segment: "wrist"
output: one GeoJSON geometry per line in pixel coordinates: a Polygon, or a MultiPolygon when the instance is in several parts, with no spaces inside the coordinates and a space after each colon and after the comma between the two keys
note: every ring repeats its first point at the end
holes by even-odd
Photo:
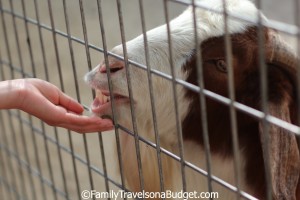
{"type": "Polygon", "coordinates": [[[0,82],[0,98],[1,102],[0,105],[0,109],[21,109],[22,103],[24,99],[26,92],[25,84],[25,80],[23,79],[17,79],[13,80],[9,80],[0,82]]]}

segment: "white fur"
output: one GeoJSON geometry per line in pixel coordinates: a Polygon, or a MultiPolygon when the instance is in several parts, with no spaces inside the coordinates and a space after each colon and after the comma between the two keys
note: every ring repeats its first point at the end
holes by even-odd
{"type": "MultiPolygon", "coordinates": [[[[178,155],[178,145],[176,123],[176,117],[174,109],[174,101],[171,81],[156,76],[152,76],[153,82],[156,116],[158,120],[158,131],[160,136],[161,146],[178,155]]],[[[173,61],[176,78],[186,80],[186,74],[182,73],[181,67],[186,62],[187,58],[195,47],[194,36],[194,29],[192,11],[190,6],[185,12],[170,22],[172,45],[173,61]]],[[[147,75],[145,71],[132,66],[129,67],[133,92],[133,98],[136,103],[135,106],[137,127],[139,135],[152,141],[155,141],[147,75]]],[[[150,67],[166,73],[170,74],[169,49],[167,29],[167,25],[163,25],[147,32],[150,61],[150,67]]],[[[200,43],[209,38],[224,35],[224,18],[222,14],[200,9],[196,9],[198,40],[200,43]]],[[[123,154],[124,169],[125,175],[131,189],[135,190],[139,190],[138,183],[138,179],[134,139],[130,136],[124,133],[121,136],[123,154]]],[[[159,190],[159,183],[156,150],[140,142],[141,153],[143,169],[143,173],[145,180],[145,189],[152,191],[159,190]]],[[[162,154],[165,185],[165,189],[181,190],[180,165],[176,162],[162,154]]],[[[212,170],[213,174],[234,185],[234,174],[233,161],[225,159],[217,155],[212,154],[212,170]]],[[[228,12],[254,19],[257,18],[258,12],[254,5],[248,0],[226,0],[228,12]]],[[[126,43],[128,55],[129,59],[145,65],[144,40],[143,34],[126,43]]],[[[195,143],[184,141],[186,159],[205,170],[205,156],[203,148],[195,143]]],[[[205,176],[204,178],[188,169],[187,172],[188,190],[207,191],[207,182],[205,176]]],[[[108,90],[107,75],[98,73],[99,66],[86,76],[86,80],[95,88],[103,90],[108,90]]],[[[113,92],[128,96],[127,84],[125,70],[112,74],[113,92]]],[[[128,105],[116,106],[117,116],[117,122],[132,129],[131,120],[131,113],[128,105]]],[[[187,114],[189,102],[184,96],[183,88],[177,85],[177,99],[179,103],[179,117],[182,121],[187,114]]],[[[228,30],[230,34],[242,32],[252,24],[234,19],[228,20],[228,30]]],[[[222,0],[199,0],[196,4],[201,4],[214,10],[222,11],[223,7],[222,0]]],[[[236,195],[219,186],[214,186],[215,190],[220,192],[220,199],[233,199],[236,195]]],[[[117,54],[123,56],[122,44],[114,48],[112,52],[117,54]]],[[[247,188],[242,180],[244,190],[247,188]]],[[[108,111],[102,114],[112,114],[108,111]]]]}

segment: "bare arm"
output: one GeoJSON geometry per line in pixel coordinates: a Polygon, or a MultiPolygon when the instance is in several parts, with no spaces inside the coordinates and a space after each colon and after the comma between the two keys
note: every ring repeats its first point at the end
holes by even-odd
{"type": "Polygon", "coordinates": [[[99,118],[95,116],[91,117],[80,115],[84,110],[82,106],[75,100],[65,94],[55,86],[48,82],[38,79],[17,79],[0,82],[0,109],[19,109],[24,111],[39,118],[52,126],[57,126],[69,129],[80,133],[100,131],[104,131],[112,129],[113,127],[111,120],[99,118]]]}

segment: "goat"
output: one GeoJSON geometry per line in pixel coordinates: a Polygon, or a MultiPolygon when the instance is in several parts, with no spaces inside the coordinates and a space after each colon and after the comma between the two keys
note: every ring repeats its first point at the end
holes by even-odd
{"type": "MultiPolygon", "coordinates": [[[[223,8],[223,0],[202,0],[195,3],[220,12],[196,8],[196,17],[198,45],[195,41],[192,6],[188,8],[181,15],[169,22],[172,45],[172,66],[171,66],[168,42],[167,25],[163,25],[147,32],[147,36],[149,56],[149,64],[151,68],[169,74],[172,67],[176,78],[198,86],[197,67],[195,47],[200,44],[203,72],[203,80],[205,89],[229,98],[228,83],[228,68],[226,60],[223,8]]],[[[270,123],[268,132],[264,132],[262,122],[246,113],[236,110],[237,120],[238,144],[240,149],[241,171],[240,189],[247,192],[257,198],[264,199],[267,193],[264,165],[268,160],[263,153],[264,135],[269,134],[269,160],[272,188],[272,195],[274,199],[300,199],[300,187],[298,182],[300,166],[299,153],[295,135],[270,123]]],[[[137,131],[139,135],[150,140],[155,141],[150,97],[146,71],[130,65],[125,70],[125,62],[109,55],[108,59],[109,67],[104,62],[100,64],[85,76],[86,82],[100,93],[95,99],[92,105],[92,111],[99,116],[112,116],[107,74],[110,69],[112,88],[111,94],[114,98],[115,104],[115,118],[119,124],[132,130],[131,112],[126,70],[131,74],[132,99],[136,117],[137,131]]],[[[296,71],[297,58],[281,40],[277,32],[267,27],[262,27],[264,45],[263,49],[267,71],[267,78],[268,94],[267,107],[269,114],[293,124],[297,124],[298,116],[297,110],[296,71]]],[[[229,18],[227,26],[232,46],[232,67],[234,78],[234,93],[237,101],[258,110],[262,109],[259,54],[259,30],[253,23],[229,18]]],[[[230,111],[227,106],[209,97],[205,97],[206,102],[207,124],[211,157],[211,173],[235,186],[234,161],[231,130],[230,111]]],[[[179,117],[182,129],[184,156],[185,160],[205,170],[206,164],[201,111],[199,94],[177,84],[176,88],[179,117]]],[[[176,118],[172,86],[172,82],[164,78],[152,75],[153,94],[157,120],[157,128],[161,147],[179,155],[176,118]]],[[[134,191],[140,191],[139,177],[134,138],[120,130],[120,135],[124,174],[129,188],[134,191]]],[[[139,144],[145,191],[160,191],[159,177],[156,150],[141,142],[139,144]]],[[[182,187],[180,168],[180,163],[161,153],[161,163],[165,190],[180,191],[182,187]]],[[[266,17],[258,11],[254,4],[248,0],[226,0],[227,13],[244,16],[250,19],[256,19],[260,14],[262,21],[267,22],[266,17]]],[[[146,65],[144,43],[144,36],[142,35],[126,43],[128,59],[146,65]]],[[[186,168],[187,191],[208,191],[207,178],[186,168]]],[[[234,199],[236,194],[213,182],[213,191],[218,191],[221,199],[234,199]]],[[[123,56],[123,45],[113,48],[112,53],[123,56]]]]}

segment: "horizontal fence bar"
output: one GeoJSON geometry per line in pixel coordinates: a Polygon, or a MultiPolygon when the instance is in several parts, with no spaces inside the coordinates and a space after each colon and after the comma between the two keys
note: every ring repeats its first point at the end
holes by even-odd
{"type": "MultiPolygon", "coordinates": [[[[83,164],[87,165],[87,162],[77,154],[71,151],[70,149],[63,145],[58,143],[55,139],[47,135],[46,134],[45,139],[54,144],[64,151],[69,154],[74,155],[75,159],[79,161],[83,164]]],[[[34,132],[38,134],[39,135],[44,137],[43,133],[44,132],[36,127],[32,127],[32,124],[30,122],[14,113],[15,112],[10,112],[11,116],[15,116],[14,117],[19,119],[26,125],[32,128],[34,132]]],[[[212,181],[214,181],[224,187],[234,192],[237,192],[237,188],[223,180],[213,175],[211,177],[212,181]]],[[[199,173],[205,176],[207,176],[207,172],[204,170],[185,160],[184,163],[186,166],[194,171],[199,173]]],[[[161,147],[159,147],[160,152],[161,152],[175,160],[179,162],[181,161],[180,157],[165,149],[161,147]]],[[[138,137],[139,141],[140,141],[154,148],[157,148],[156,144],[146,139],[139,135],[138,137]]],[[[104,174],[100,169],[93,165],[90,165],[91,170],[105,178],[104,174]]],[[[119,128],[134,137],[134,133],[121,125],[118,124],[116,128],[119,128]]],[[[255,200],[256,198],[250,195],[245,192],[241,191],[241,196],[250,200],[255,200]]],[[[120,188],[124,189],[124,191],[130,191],[130,190],[122,188],[122,186],[113,180],[111,178],[107,177],[108,181],[112,183],[116,186],[120,188]]]]}
{"type": "Polygon", "coordinates": [[[0,144],[0,149],[5,151],[7,155],[14,158],[19,162],[20,166],[24,168],[25,169],[27,169],[31,172],[29,173],[37,177],[44,183],[52,189],[54,189],[57,194],[66,198],[66,193],[55,187],[55,184],[50,181],[42,176],[41,175],[39,171],[32,167],[24,160],[20,159],[18,155],[14,152],[9,149],[6,145],[0,144]]]}
{"type": "MultiPolygon", "coordinates": [[[[211,180],[214,181],[220,185],[225,187],[230,190],[234,192],[238,192],[237,188],[223,180],[213,175],[211,175],[211,180]]],[[[191,169],[205,176],[209,176],[208,175],[207,171],[204,170],[189,162],[185,160],[184,159],[184,164],[191,169]]],[[[166,155],[170,157],[179,162],[181,162],[181,158],[175,154],[161,147],[159,147],[159,150],[166,155]]],[[[139,136],[139,140],[150,146],[154,148],[158,148],[156,144],[146,139],[141,136],[139,136]]],[[[256,200],[256,198],[252,196],[245,192],[241,191],[241,196],[246,198],[250,200],[256,200]]],[[[125,127],[118,125],[118,129],[119,128],[132,136],[134,136],[134,133],[125,127]]]]}
{"type": "MultiPolygon", "coordinates": [[[[19,200],[23,200],[25,198],[22,198],[22,195],[21,195],[15,190],[13,186],[0,176],[0,183],[4,185],[9,191],[10,192],[16,195],[19,200]]],[[[0,148],[1,150],[1,145],[0,148]]]]}
{"type": "MultiPolygon", "coordinates": [[[[266,22],[261,22],[262,25],[272,29],[274,29],[283,33],[296,36],[300,33],[300,29],[298,26],[281,22],[276,20],[268,19],[268,21],[266,22]]],[[[43,28],[50,30],[52,30],[53,29],[42,23],[38,24],[36,20],[32,19],[33,18],[26,17],[20,14],[12,12],[11,10],[3,8],[0,8],[0,11],[11,15],[23,20],[25,20],[28,22],[39,26],[39,25],[43,28]]],[[[246,16],[236,14],[228,13],[228,15],[230,18],[242,21],[253,24],[254,25],[258,25],[259,23],[258,19],[254,20],[253,18],[245,17],[246,16]]],[[[222,11],[215,9],[210,8],[210,7],[199,4],[196,3],[195,6],[202,9],[216,13],[223,14],[223,11],[222,11]]],[[[185,0],[168,0],[170,1],[182,4],[187,6],[192,4],[185,0]]],[[[55,32],[59,34],[64,32],[57,31],[57,29],[54,29],[54,33],[55,32]]],[[[66,35],[68,34],[64,34],[62,35],[66,35]]]]}
{"type": "MultiPolygon", "coordinates": [[[[67,153],[71,155],[74,155],[74,158],[79,161],[83,164],[88,165],[85,159],[84,159],[77,154],[73,152],[67,147],[57,142],[56,139],[47,135],[46,134],[45,139],[53,144],[58,145],[59,148],[67,153]]],[[[123,189],[124,191],[128,192],[131,191],[126,188],[124,188],[119,184],[115,181],[109,177],[104,175],[104,171],[103,173],[100,169],[93,165],[90,165],[91,170],[105,178],[107,178],[109,182],[113,183],[113,184],[119,188],[123,189]]],[[[32,124],[27,120],[19,116],[15,113],[14,112],[10,112],[10,115],[16,118],[21,120],[22,122],[23,123],[29,127],[31,127],[34,132],[39,135],[43,137],[44,137],[43,132],[42,130],[37,128],[37,127],[32,126],[32,124]]]]}
{"type": "Polygon", "coordinates": [[[31,74],[25,72],[20,68],[19,68],[15,65],[14,65],[9,62],[5,60],[0,60],[0,64],[5,65],[10,69],[12,69],[12,70],[21,74],[24,75],[25,78],[32,78],[35,77],[31,74]]]}
{"type": "MultiPolygon", "coordinates": [[[[241,103],[234,101],[232,102],[232,100],[226,97],[222,96],[218,94],[205,89],[201,89],[201,88],[197,86],[180,79],[174,79],[177,84],[181,85],[190,90],[198,93],[203,92],[205,96],[206,96],[221,103],[225,105],[229,105],[233,104],[233,107],[236,109],[252,116],[259,120],[264,120],[265,118],[267,122],[277,126],[286,130],[298,136],[300,136],[300,127],[289,123],[283,120],[268,114],[267,115],[261,111],[255,109],[241,103]]],[[[171,75],[166,74],[157,70],[151,69],[151,73],[155,74],[161,77],[171,81],[172,79],[171,75]]],[[[143,65],[139,64],[133,61],[129,62],[133,64],[138,67],[142,69],[147,70],[147,67],[143,65]]],[[[119,59],[122,59],[122,57],[112,53],[108,54],[111,55],[119,59]]],[[[1,63],[6,65],[11,68],[12,66],[6,61],[2,61],[1,63]]],[[[15,67],[17,66],[13,66],[13,69],[19,69],[15,67]]]]}
{"type": "MultiPolygon", "coordinates": [[[[299,136],[300,136],[300,127],[287,122],[278,118],[265,113],[238,102],[232,100],[228,98],[195,85],[189,83],[183,80],[175,78],[170,75],[154,69],[149,69],[144,65],[128,59],[128,63],[145,71],[149,70],[150,73],[182,86],[190,90],[199,93],[203,93],[207,97],[217,101],[249,115],[259,120],[264,120],[269,123],[275,125],[299,136]]],[[[89,167],[89,169],[101,176],[119,188],[129,191],[95,166],[89,164],[89,161],[84,159],[67,147],[61,144],[55,139],[49,136],[44,136],[44,132],[38,128],[33,126],[30,122],[13,112],[9,112],[11,116],[18,118],[23,123],[32,128],[35,133],[45,137],[46,140],[58,146],[58,148],[73,156],[76,160],[89,167]]],[[[12,15],[14,17],[24,20],[29,23],[73,41],[85,46],[87,51],[90,48],[100,52],[104,53],[103,49],[87,42],[88,41],[69,35],[62,31],[41,23],[31,18],[26,17],[4,8],[0,8],[1,12],[12,15]]],[[[185,166],[205,176],[208,176],[208,172],[191,163],[182,159],[175,154],[136,134],[119,124],[115,126],[133,137],[137,137],[138,140],[152,147],[179,162],[183,162],[185,166]]],[[[18,156],[16,152],[11,151],[6,145],[0,143],[0,149],[5,151],[7,155],[17,159],[22,167],[29,169],[30,173],[40,178],[41,176],[41,181],[50,187],[55,189],[55,192],[64,197],[67,197],[66,193],[55,187],[54,183],[43,177],[39,171],[32,167],[18,156]]],[[[300,30],[297,26],[280,22],[275,20],[269,20],[266,22],[262,22],[262,25],[280,31],[280,32],[295,36],[300,34],[300,30]]],[[[234,186],[211,174],[211,180],[228,189],[234,192],[238,192],[243,197],[251,200],[256,198],[240,190],[234,186]]],[[[25,72],[16,66],[5,60],[1,60],[0,64],[4,65],[28,78],[33,77],[31,74],[25,72]]],[[[229,18],[240,20],[256,25],[260,24],[258,20],[248,18],[240,15],[232,14],[228,14],[229,18]]],[[[212,9],[201,4],[201,2],[195,5],[199,8],[217,13],[223,14],[223,11],[212,9]]],[[[184,0],[168,0],[185,5],[191,5],[190,1],[184,0]]],[[[124,60],[123,57],[107,51],[107,54],[120,60],[124,60]]],[[[11,188],[7,182],[0,177],[0,181],[13,192],[14,188],[11,188]]],[[[83,105],[85,110],[89,110],[89,106],[83,105]]]]}
{"type": "MultiPolygon", "coordinates": [[[[291,35],[297,35],[300,33],[300,29],[298,26],[291,24],[289,24],[275,20],[270,19],[269,18],[267,22],[259,22],[259,19],[255,20],[252,18],[246,17],[242,15],[236,14],[228,13],[228,17],[233,18],[231,19],[239,20],[244,22],[251,23],[254,25],[258,25],[260,23],[264,26],[269,27],[267,28],[275,29],[283,33],[285,33],[291,35]]],[[[224,14],[223,11],[218,10],[201,4],[202,3],[195,3],[195,5],[196,7],[204,10],[209,11],[220,14],[224,14]]],[[[191,3],[190,0],[170,0],[168,1],[173,2],[188,6],[192,4],[191,3]]]]}

